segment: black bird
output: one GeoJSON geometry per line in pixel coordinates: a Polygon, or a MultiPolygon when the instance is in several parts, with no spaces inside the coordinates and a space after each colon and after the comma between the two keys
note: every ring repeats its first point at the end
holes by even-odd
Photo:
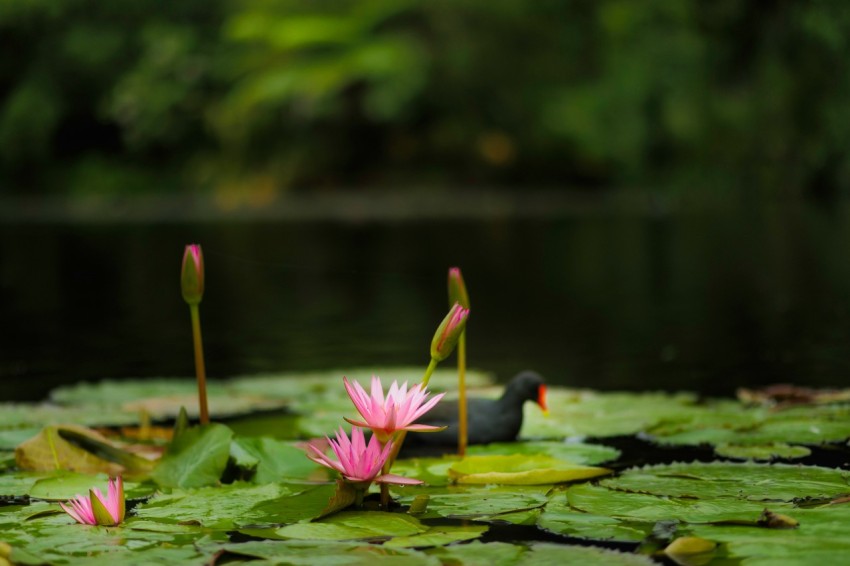
{"type": "MultiPolygon", "coordinates": [[[[508,383],[502,396],[498,399],[467,398],[468,429],[468,445],[515,441],[519,433],[523,419],[523,406],[526,401],[535,401],[545,413],[547,409],[545,399],[546,386],[542,377],[534,371],[523,371],[518,374],[508,383]]],[[[407,435],[407,440],[411,445],[428,446],[456,446],[458,434],[458,401],[442,401],[416,423],[448,427],[444,431],[433,433],[416,433],[407,435]]]]}

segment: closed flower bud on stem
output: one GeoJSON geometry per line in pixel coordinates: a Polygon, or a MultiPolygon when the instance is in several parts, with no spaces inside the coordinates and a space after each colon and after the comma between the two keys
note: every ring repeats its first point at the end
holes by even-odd
{"type": "Polygon", "coordinates": [[[433,337],[431,347],[431,357],[438,362],[445,360],[452,352],[455,348],[461,334],[465,328],[469,313],[469,309],[464,308],[458,303],[454,303],[451,309],[438,328],[433,337]]]}
{"type": "Polygon", "coordinates": [[[448,277],[448,288],[449,302],[450,306],[456,303],[466,309],[470,309],[470,303],[464,280],[462,276],[460,268],[456,267],[449,268],[448,277]]]}
{"type": "Polygon", "coordinates": [[[202,250],[200,245],[196,244],[190,244],[185,247],[182,263],[181,278],[181,283],[182,295],[185,301],[191,305],[200,303],[202,299],[204,290],[204,266],[202,250]]]}

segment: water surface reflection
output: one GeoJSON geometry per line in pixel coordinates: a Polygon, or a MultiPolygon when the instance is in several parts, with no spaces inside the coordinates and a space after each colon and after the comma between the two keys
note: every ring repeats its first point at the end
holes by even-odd
{"type": "Polygon", "coordinates": [[[522,368],[536,368],[553,382],[606,389],[692,389],[714,394],[730,394],[737,386],[786,381],[804,384],[842,386],[846,375],[850,292],[850,266],[844,244],[848,239],[848,215],[795,204],[741,212],[666,215],[578,214],[555,218],[348,223],[300,222],[149,224],[0,224],[0,311],[4,325],[0,364],[5,399],[38,399],[56,384],[107,377],[186,376],[193,374],[188,312],[179,294],[179,264],[185,242],[204,244],[208,283],[202,310],[209,374],[220,377],[269,371],[347,368],[425,363],[431,332],[445,311],[445,272],[450,265],[462,266],[471,295],[473,311],[469,333],[470,364],[506,379],[522,368]]]}

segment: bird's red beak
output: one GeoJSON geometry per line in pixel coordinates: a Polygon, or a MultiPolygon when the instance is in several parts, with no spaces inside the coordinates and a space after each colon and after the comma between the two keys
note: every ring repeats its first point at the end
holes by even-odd
{"type": "Polygon", "coordinates": [[[545,416],[548,416],[549,411],[546,402],[546,385],[540,385],[538,389],[538,396],[537,403],[541,408],[545,416]]]}

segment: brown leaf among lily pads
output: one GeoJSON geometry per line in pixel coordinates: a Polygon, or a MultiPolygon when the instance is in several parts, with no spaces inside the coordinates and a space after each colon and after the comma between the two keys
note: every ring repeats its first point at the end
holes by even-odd
{"type": "Polygon", "coordinates": [[[36,436],[20,444],[15,450],[16,465],[23,470],[43,471],[66,470],[83,473],[105,473],[111,476],[123,475],[129,478],[140,478],[148,475],[153,466],[153,462],[131,453],[92,429],[77,425],[58,425],[46,427],[36,436]]]}
{"type": "Polygon", "coordinates": [[[754,405],[764,405],[778,409],[782,409],[796,406],[815,405],[843,402],[850,400],[850,389],[837,390],[831,389],[816,389],[797,386],[790,384],[775,384],[759,389],[738,388],[737,393],[738,399],[744,403],[754,405]]]}

